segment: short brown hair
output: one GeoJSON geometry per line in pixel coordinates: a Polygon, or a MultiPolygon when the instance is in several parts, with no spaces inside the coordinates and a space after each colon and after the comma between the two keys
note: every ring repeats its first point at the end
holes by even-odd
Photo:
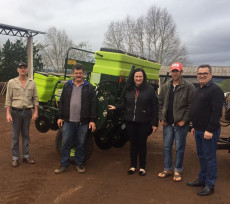
{"type": "Polygon", "coordinates": [[[82,64],[78,63],[74,65],[73,68],[73,72],[75,68],[77,70],[82,70],[84,73],[84,66],[82,64]]]}

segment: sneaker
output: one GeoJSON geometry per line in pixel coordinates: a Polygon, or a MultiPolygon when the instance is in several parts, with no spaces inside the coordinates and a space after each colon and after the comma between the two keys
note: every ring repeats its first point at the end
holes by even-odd
{"type": "Polygon", "coordinates": [[[55,174],[60,174],[66,171],[67,169],[67,167],[65,166],[61,166],[57,169],[55,169],[55,174]]]}
{"type": "Polygon", "coordinates": [[[78,172],[79,173],[85,173],[85,169],[83,165],[76,165],[76,169],[78,172]]]}

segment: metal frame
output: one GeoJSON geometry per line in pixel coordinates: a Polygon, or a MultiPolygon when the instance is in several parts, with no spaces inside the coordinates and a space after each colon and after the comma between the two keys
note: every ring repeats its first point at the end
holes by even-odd
{"type": "Polygon", "coordinates": [[[93,54],[95,54],[95,52],[90,51],[82,49],[80,49],[75,47],[71,47],[67,50],[66,55],[64,67],[64,79],[66,79],[67,71],[67,64],[70,50],[76,50],[85,52],[93,54]]]}
{"type": "Polygon", "coordinates": [[[0,34],[13,36],[22,37],[27,37],[27,47],[28,63],[27,61],[28,67],[28,76],[33,79],[33,36],[37,35],[38,34],[45,34],[45,32],[42,32],[28,29],[24,28],[17,27],[4,24],[0,24],[0,34]]]}
{"type": "Polygon", "coordinates": [[[4,24],[0,24],[0,34],[13,36],[24,37],[32,37],[38,34],[45,34],[45,32],[37,31],[24,28],[17,27],[4,24]]]}

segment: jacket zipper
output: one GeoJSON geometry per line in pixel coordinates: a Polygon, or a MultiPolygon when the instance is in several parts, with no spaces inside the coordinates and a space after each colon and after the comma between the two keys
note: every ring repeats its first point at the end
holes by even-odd
{"type": "Polygon", "coordinates": [[[135,96],[135,100],[134,113],[133,121],[135,121],[135,116],[136,108],[136,104],[137,100],[140,90],[138,90],[135,88],[136,91],[135,96]]]}

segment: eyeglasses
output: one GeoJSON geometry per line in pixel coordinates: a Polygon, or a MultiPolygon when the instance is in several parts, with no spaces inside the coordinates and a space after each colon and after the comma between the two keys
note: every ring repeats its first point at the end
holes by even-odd
{"type": "Polygon", "coordinates": [[[205,72],[203,73],[197,73],[197,76],[209,76],[207,75],[211,73],[209,73],[205,72]]]}

